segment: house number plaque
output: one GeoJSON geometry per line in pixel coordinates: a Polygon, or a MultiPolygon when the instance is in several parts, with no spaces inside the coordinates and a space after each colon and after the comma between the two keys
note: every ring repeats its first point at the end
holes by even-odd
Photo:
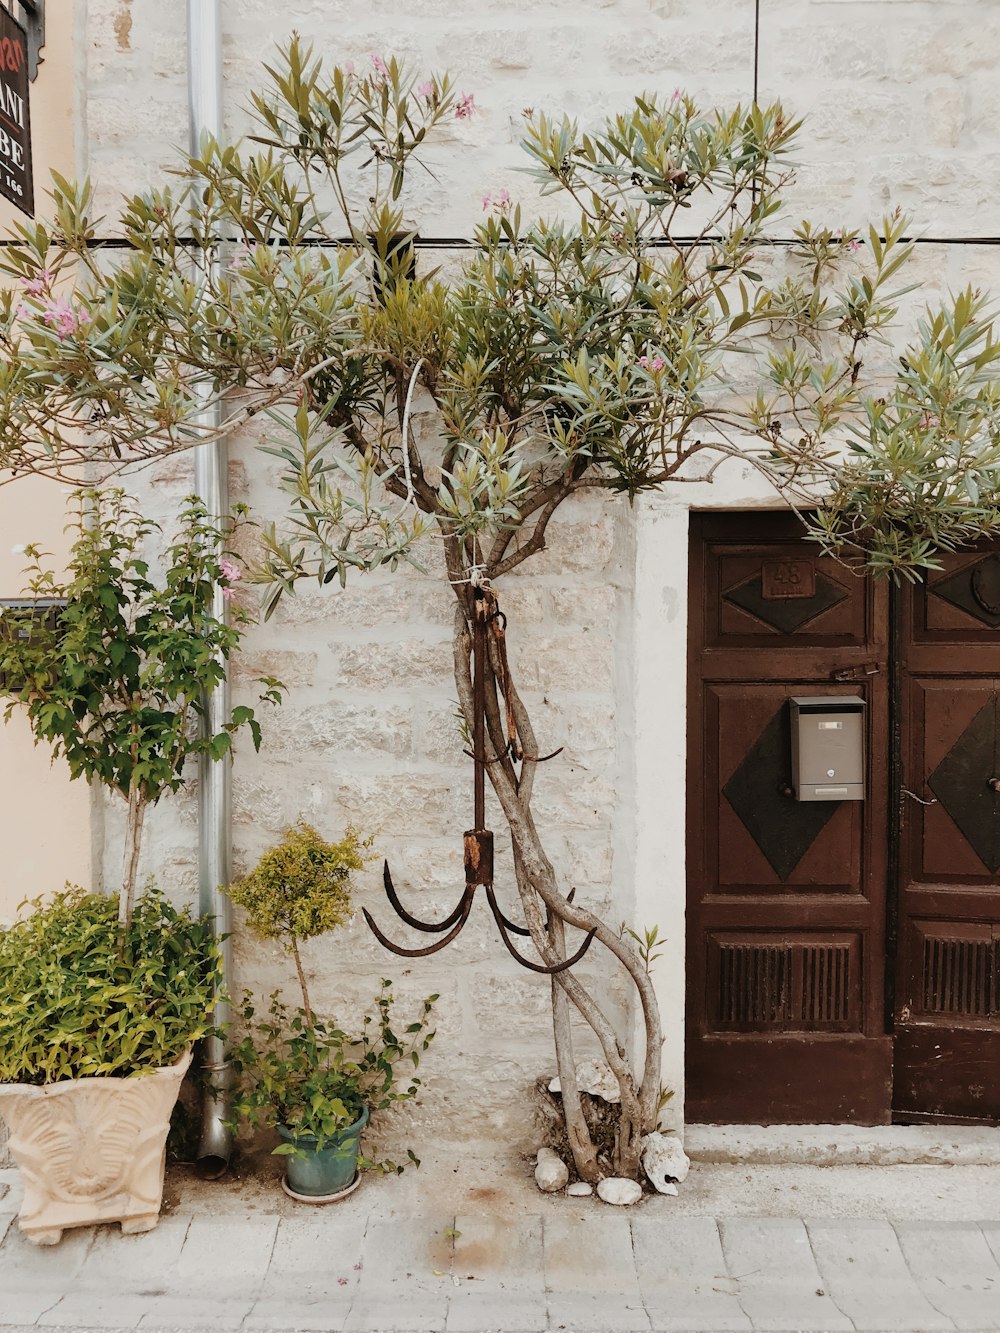
{"type": "Polygon", "coordinates": [[[772,600],[814,597],[816,588],[814,563],[808,559],[774,559],[762,561],[761,590],[763,599],[772,600]]]}

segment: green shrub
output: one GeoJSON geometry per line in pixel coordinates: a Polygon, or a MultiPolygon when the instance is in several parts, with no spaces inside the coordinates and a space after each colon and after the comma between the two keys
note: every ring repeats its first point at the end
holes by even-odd
{"type": "MultiPolygon", "coordinates": [[[[324,1148],[339,1132],[356,1122],[366,1105],[373,1115],[398,1101],[415,1099],[421,1083],[416,1073],[421,1053],[428,1048],[436,1033],[428,1028],[437,993],[422,1000],[419,1015],[399,1033],[392,1024],[392,982],[383,978],[375,1003],[375,1012],[366,1013],[357,1036],[343,1031],[335,1020],[319,1018],[284,1003],[277,992],[271,995],[268,1019],[257,1022],[251,995],[244,995],[243,1016],[249,1033],[232,1054],[239,1087],[233,1102],[233,1124],[238,1126],[241,1121],[253,1128],[284,1126],[297,1139],[314,1137],[318,1148],[324,1148]]],[[[362,1160],[361,1165],[390,1171],[403,1169],[394,1163],[362,1160]]],[[[275,1153],[304,1155],[296,1141],[276,1148],[275,1153]]],[[[409,1160],[419,1164],[411,1150],[409,1160]]]]}
{"type": "Polygon", "coordinates": [[[211,1012],[222,973],[210,923],[193,919],[188,911],[176,909],[153,887],[140,898],[123,938],[117,923],[117,900],[70,886],[52,900],[28,903],[33,910],[0,933],[0,1082],[42,1084],[85,1076],[138,1074],[173,1063],[190,1044],[211,1030],[211,1012]]]}
{"type": "Polygon", "coordinates": [[[365,853],[372,843],[350,827],[340,842],[327,843],[311,825],[301,822],[286,832],[279,843],[264,853],[254,870],[231,886],[232,901],[246,910],[248,927],[262,939],[281,939],[289,953],[293,950],[292,941],[307,939],[332,930],[347,921],[351,910],[351,873],[362,870],[371,857],[365,853]]]}
{"type": "Polygon", "coordinates": [[[351,876],[373,858],[369,851],[374,835],[364,838],[352,827],[339,842],[327,843],[312,826],[302,821],[286,831],[280,842],[263,854],[253,872],[235,882],[228,891],[233,902],[245,910],[249,927],[259,938],[280,940],[294,959],[307,1023],[313,1023],[313,1013],[299,947],[299,942],[333,930],[349,919],[351,908],[351,876]]]}

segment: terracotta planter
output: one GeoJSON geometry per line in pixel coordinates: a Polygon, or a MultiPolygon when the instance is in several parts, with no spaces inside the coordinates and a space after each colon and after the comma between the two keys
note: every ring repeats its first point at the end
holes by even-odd
{"type": "Polygon", "coordinates": [[[192,1056],[188,1052],[173,1065],[139,1077],[98,1077],[61,1081],[50,1085],[0,1084],[0,1111],[10,1130],[9,1147],[23,1177],[24,1199],[19,1216],[20,1230],[36,1244],[56,1244],[66,1228],[119,1221],[124,1233],[147,1231],[157,1224],[162,1199],[166,1140],[172,1111],[192,1056]]]}

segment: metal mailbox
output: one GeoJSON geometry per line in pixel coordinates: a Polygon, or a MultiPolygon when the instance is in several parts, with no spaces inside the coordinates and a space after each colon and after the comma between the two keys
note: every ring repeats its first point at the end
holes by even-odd
{"type": "Polygon", "coordinates": [[[790,698],[792,758],[792,781],[795,799],[802,802],[823,801],[864,800],[864,760],[865,702],[861,697],[839,696],[799,696],[790,698]]]}

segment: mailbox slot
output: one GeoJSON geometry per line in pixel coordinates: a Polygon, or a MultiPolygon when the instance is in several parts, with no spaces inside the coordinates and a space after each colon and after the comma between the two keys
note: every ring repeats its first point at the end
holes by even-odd
{"type": "Polygon", "coordinates": [[[865,701],[858,696],[800,696],[790,698],[792,757],[792,782],[795,798],[798,802],[864,800],[864,757],[865,701]]]}
{"type": "MultiPolygon", "coordinates": [[[[67,600],[56,598],[20,599],[0,598],[0,638],[10,639],[15,637],[22,640],[30,637],[32,623],[44,624],[53,629],[57,626],[60,612],[68,605],[67,600]]],[[[5,675],[0,671],[0,692],[17,692],[8,688],[5,675]]]]}

